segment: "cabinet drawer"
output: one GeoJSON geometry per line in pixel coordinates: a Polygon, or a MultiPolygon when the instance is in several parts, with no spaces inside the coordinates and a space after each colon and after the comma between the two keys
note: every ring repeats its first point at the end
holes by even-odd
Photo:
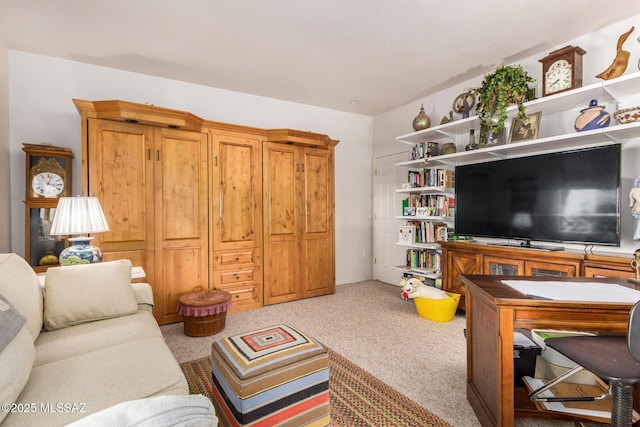
{"type": "Polygon", "coordinates": [[[262,306],[261,295],[257,286],[253,285],[245,285],[241,286],[222,286],[217,289],[223,290],[231,294],[232,306],[229,312],[237,312],[249,309],[261,307],[262,306]]]}
{"type": "Polygon", "coordinates": [[[229,252],[217,252],[214,257],[214,263],[215,267],[220,268],[226,268],[231,267],[238,264],[257,264],[257,257],[258,251],[254,249],[250,249],[248,250],[237,251],[229,252]]]}
{"type": "Polygon", "coordinates": [[[255,286],[251,286],[247,287],[236,287],[224,289],[231,294],[233,302],[235,303],[254,302],[257,296],[257,294],[255,286]]]}
{"type": "Polygon", "coordinates": [[[222,286],[236,285],[244,283],[255,283],[256,281],[258,268],[249,268],[245,269],[235,269],[218,271],[214,273],[214,286],[218,288],[222,286]]]}
{"type": "Polygon", "coordinates": [[[635,276],[634,272],[630,270],[624,271],[626,270],[611,269],[600,267],[584,266],[584,277],[609,278],[634,278],[635,276]]]}

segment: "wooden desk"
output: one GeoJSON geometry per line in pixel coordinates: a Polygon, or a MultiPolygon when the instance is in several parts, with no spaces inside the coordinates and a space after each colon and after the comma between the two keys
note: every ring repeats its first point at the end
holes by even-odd
{"type": "Polygon", "coordinates": [[[629,312],[633,304],[598,302],[581,302],[541,300],[528,297],[501,282],[508,279],[515,280],[559,281],[615,283],[631,287],[626,281],[618,279],[559,278],[472,275],[462,275],[461,279],[466,286],[467,346],[467,398],[483,426],[513,426],[515,417],[573,419],[563,415],[537,411],[534,404],[528,400],[527,391],[522,387],[514,388],[514,362],[513,337],[515,328],[546,328],[572,330],[627,332],[629,312]]]}

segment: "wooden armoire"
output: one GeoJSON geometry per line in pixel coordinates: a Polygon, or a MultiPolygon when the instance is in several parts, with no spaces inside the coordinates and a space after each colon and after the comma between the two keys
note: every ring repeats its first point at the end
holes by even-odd
{"type": "Polygon", "coordinates": [[[155,302],[154,315],[160,324],[182,321],[176,307],[180,294],[199,289],[222,289],[231,293],[234,303],[231,312],[257,308],[269,304],[335,292],[334,151],[337,142],[324,135],[286,129],[266,130],[204,120],[188,112],[122,101],[95,101],[73,100],[81,116],[82,144],[82,182],[83,194],[99,197],[111,230],[96,236],[96,244],[104,251],[104,260],[129,258],[134,265],[142,266],[153,289],[155,302]]]}

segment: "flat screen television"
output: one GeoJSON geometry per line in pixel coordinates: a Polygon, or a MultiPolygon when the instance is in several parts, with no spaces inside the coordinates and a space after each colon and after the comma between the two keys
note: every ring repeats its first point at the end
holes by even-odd
{"type": "Polygon", "coordinates": [[[530,246],[530,241],[575,243],[620,246],[620,184],[621,150],[619,143],[602,147],[531,156],[455,167],[456,208],[455,213],[455,231],[457,235],[521,240],[520,246],[530,246]]]}

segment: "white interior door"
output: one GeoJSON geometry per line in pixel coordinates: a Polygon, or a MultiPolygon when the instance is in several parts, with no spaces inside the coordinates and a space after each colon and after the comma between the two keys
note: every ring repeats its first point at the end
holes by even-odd
{"type": "Polygon", "coordinates": [[[397,233],[400,222],[395,217],[401,214],[402,204],[402,196],[394,191],[407,181],[407,170],[394,166],[399,162],[405,161],[409,158],[407,152],[394,154],[375,158],[374,171],[374,231],[373,235],[374,259],[373,278],[388,283],[398,285],[402,275],[398,270],[393,270],[394,266],[403,265],[405,261],[405,249],[396,245],[398,238],[397,233]]]}

